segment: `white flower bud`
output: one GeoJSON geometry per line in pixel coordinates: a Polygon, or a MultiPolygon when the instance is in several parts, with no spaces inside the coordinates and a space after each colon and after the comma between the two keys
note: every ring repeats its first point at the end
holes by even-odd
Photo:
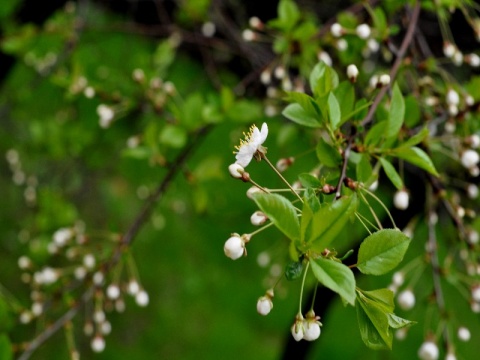
{"type": "Polygon", "coordinates": [[[255,29],[261,30],[263,27],[263,23],[258,17],[254,16],[249,19],[249,26],[255,29]]]}
{"type": "Polygon", "coordinates": [[[375,53],[380,49],[380,44],[374,39],[369,39],[367,42],[368,49],[372,52],[375,53]]]}
{"type": "Polygon", "coordinates": [[[261,211],[255,211],[250,218],[252,225],[257,226],[263,225],[267,220],[268,218],[265,213],[264,213],[261,211]]]}
{"type": "Polygon", "coordinates": [[[287,158],[282,158],[278,160],[276,164],[276,168],[279,172],[283,172],[287,170],[293,163],[295,159],[293,157],[289,157],[287,158]]]}
{"type": "Polygon", "coordinates": [[[114,118],[115,114],[114,110],[110,107],[104,104],[100,104],[97,108],[97,113],[99,116],[99,121],[100,127],[104,128],[108,128],[111,124],[114,118]]]}
{"type": "Polygon", "coordinates": [[[474,166],[468,169],[470,174],[472,177],[476,177],[480,175],[480,168],[478,166],[474,166]]]}
{"type": "Polygon", "coordinates": [[[20,269],[25,270],[31,267],[32,265],[31,259],[26,256],[21,256],[18,260],[18,266],[20,269]]]}
{"type": "Polygon", "coordinates": [[[130,295],[135,295],[140,291],[140,287],[139,283],[135,280],[131,280],[128,284],[127,290],[130,295]]]}
{"type": "Polygon", "coordinates": [[[415,304],[415,296],[413,292],[409,289],[402,291],[398,296],[397,301],[400,307],[404,310],[409,310],[413,308],[415,304]]]}
{"type": "Polygon", "coordinates": [[[33,318],[32,314],[28,311],[22,311],[19,319],[22,324],[26,324],[30,323],[33,318]]]}
{"type": "Polygon", "coordinates": [[[107,335],[111,333],[111,328],[112,330],[111,323],[108,321],[104,321],[104,322],[100,324],[100,330],[103,335],[107,335]]]}
{"type": "Polygon", "coordinates": [[[379,82],[382,86],[386,86],[389,85],[391,80],[389,75],[387,74],[382,74],[379,78],[379,82]]]}
{"type": "Polygon", "coordinates": [[[475,199],[478,197],[479,191],[479,187],[474,184],[469,184],[467,187],[467,194],[470,199],[475,199]]]}
{"type": "Polygon", "coordinates": [[[138,306],[143,307],[147,306],[149,302],[149,297],[148,293],[144,290],[142,290],[138,292],[135,297],[135,300],[138,306]]]}
{"type": "Polygon", "coordinates": [[[93,87],[89,86],[84,89],[84,96],[89,99],[93,98],[95,95],[95,89],[93,87]]]}
{"type": "Polygon", "coordinates": [[[397,286],[402,286],[404,282],[405,278],[403,273],[399,271],[394,273],[392,279],[393,284],[397,286]]]}
{"type": "Polygon", "coordinates": [[[445,42],[443,46],[443,52],[446,57],[449,58],[453,57],[456,51],[456,46],[449,42],[445,42]]]}
{"type": "Polygon", "coordinates": [[[40,316],[42,314],[43,310],[43,304],[39,302],[35,302],[32,304],[31,311],[34,316],[40,316]]]}
{"type": "Polygon", "coordinates": [[[99,353],[104,351],[105,347],[105,341],[103,337],[99,335],[97,335],[92,339],[91,343],[91,347],[94,352],[99,353]]]}
{"type": "Polygon", "coordinates": [[[86,336],[91,336],[93,334],[94,330],[94,326],[92,322],[90,321],[88,321],[84,324],[83,331],[86,336]]]}
{"type": "Polygon", "coordinates": [[[476,67],[480,66],[480,58],[477,54],[473,53],[466,57],[466,61],[468,62],[470,66],[475,67],[476,67]]]}
{"type": "Polygon", "coordinates": [[[343,34],[343,27],[338,23],[334,23],[331,27],[330,29],[331,33],[334,37],[341,37],[343,34]]]}
{"type": "Polygon", "coordinates": [[[371,34],[371,30],[369,26],[366,24],[360,24],[362,25],[358,25],[356,29],[356,33],[359,37],[363,39],[367,39],[370,35],[371,34]]]}
{"type": "Polygon", "coordinates": [[[480,285],[475,285],[471,290],[471,292],[472,298],[475,302],[480,303],[480,285]]]}
{"type": "Polygon", "coordinates": [[[209,38],[213,37],[216,31],[216,27],[214,23],[209,21],[203,23],[201,29],[202,35],[209,38]]]}
{"type": "Polygon", "coordinates": [[[54,242],[57,246],[62,247],[70,240],[73,235],[73,233],[72,229],[68,228],[60,228],[53,234],[53,238],[54,242]]]}
{"type": "Polygon", "coordinates": [[[355,82],[359,73],[359,71],[356,65],[354,64],[350,64],[347,68],[347,77],[351,80],[349,81],[355,82]]]}
{"type": "Polygon", "coordinates": [[[469,144],[471,148],[475,149],[479,147],[480,145],[480,136],[476,134],[472,134],[474,135],[471,135],[465,139],[467,144],[469,144]]]}
{"type": "Polygon", "coordinates": [[[274,71],[274,76],[278,79],[283,79],[286,75],[286,71],[284,66],[280,65],[276,67],[274,71]]]}
{"type": "Polygon", "coordinates": [[[245,243],[243,239],[239,236],[236,234],[234,234],[227,240],[224,246],[224,249],[225,255],[233,260],[235,260],[243,256],[245,252],[245,243]]]}
{"type": "Polygon", "coordinates": [[[473,106],[475,102],[474,98],[470,95],[468,94],[465,98],[465,102],[467,106],[473,106]]]}
{"type": "Polygon", "coordinates": [[[373,75],[370,79],[369,83],[370,87],[375,88],[377,87],[379,82],[379,78],[378,75],[373,75]]]}
{"type": "Polygon", "coordinates": [[[123,313],[125,310],[125,303],[122,298],[120,298],[115,301],[115,310],[119,313],[123,313]]]}
{"type": "Polygon", "coordinates": [[[95,285],[100,286],[103,284],[104,280],[104,275],[101,271],[97,271],[93,276],[93,282],[95,285]]]}
{"type": "Polygon", "coordinates": [[[143,70],[144,69],[137,68],[133,70],[132,76],[133,80],[137,82],[142,83],[145,79],[145,74],[143,70]]]}
{"type": "Polygon", "coordinates": [[[439,356],[439,350],[436,344],[432,341],[425,341],[421,346],[418,352],[418,355],[421,360],[437,360],[439,356]]]}
{"type": "Polygon", "coordinates": [[[269,314],[273,307],[272,297],[273,297],[273,291],[269,290],[266,294],[258,299],[257,304],[257,312],[261,315],[265,316],[269,314]],[[270,296],[271,293],[272,296],[270,296]]]}
{"type": "Polygon", "coordinates": [[[471,334],[468,328],[464,327],[460,327],[458,330],[457,335],[460,340],[466,342],[470,340],[471,336],[471,334]]]}
{"type": "Polygon", "coordinates": [[[292,324],[291,331],[292,335],[297,342],[303,339],[304,337],[304,321],[302,316],[300,315],[301,316],[297,316],[297,318],[293,325],[292,324]]]}
{"type": "Polygon", "coordinates": [[[333,65],[332,59],[328,53],[324,51],[321,51],[318,55],[318,59],[319,61],[323,61],[326,65],[331,66],[333,65]]]}
{"type": "Polygon", "coordinates": [[[117,284],[112,284],[108,286],[106,290],[107,297],[112,300],[113,300],[117,299],[120,295],[120,289],[117,284]]]}
{"type": "Polygon", "coordinates": [[[457,49],[457,52],[456,50],[452,59],[454,65],[458,66],[462,65],[463,61],[463,53],[457,49]]]}
{"type": "Polygon", "coordinates": [[[336,46],[339,51],[344,51],[348,49],[348,43],[344,38],[340,39],[336,42],[336,46]]]}
{"type": "Polygon", "coordinates": [[[260,80],[262,84],[267,85],[271,83],[271,73],[270,69],[266,68],[268,69],[263,70],[260,75],[260,80]]]}
{"type": "Polygon", "coordinates": [[[59,275],[57,271],[49,267],[46,267],[42,270],[43,284],[49,285],[47,284],[51,284],[57,281],[59,275]]]}
{"type": "Polygon", "coordinates": [[[458,105],[460,101],[460,99],[459,95],[455,90],[451,89],[447,92],[446,96],[446,100],[447,104],[456,105],[458,105]]]}
{"type": "Polygon", "coordinates": [[[254,41],[256,38],[256,33],[253,31],[249,29],[245,29],[242,33],[242,39],[243,37],[244,41],[249,42],[254,41]]]}
{"type": "Polygon", "coordinates": [[[407,334],[407,328],[399,328],[395,333],[395,338],[400,341],[404,340],[406,338],[407,334]]]}
{"type": "Polygon", "coordinates": [[[262,192],[264,191],[255,186],[251,186],[247,191],[246,194],[248,198],[253,199],[254,194],[260,193],[264,193],[262,192]]]}
{"type": "Polygon", "coordinates": [[[95,323],[100,323],[104,322],[106,318],[105,313],[101,310],[96,310],[93,315],[93,319],[95,323]]]}
{"type": "Polygon", "coordinates": [[[78,266],[80,267],[76,267],[74,271],[74,277],[78,280],[83,280],[85,277],[87,273],[87,270],[82,266],[78,266]]]}
{"type": "Polygon", "coordinates": [[[450,352],[450,353],[447,354],[445,358],[445,360],[457,360],[457,358],[455,354],[450,352]]]}
{"type": "Polygon", "coordinates": [[[472,168],[478,164],[480,160],[480,157],[478,153],[474,150],[469,149],[464,151],[461,155],[461,163],[464,167],[468,169],[472,168]]]}
{"type": "Polygon", "coordinates": [[[405,210],[408,208],[409,204],[409,195],[407,191],[405,190],[400,190],[395,193],[393,201],[395,207],[400,210],[405,210]]]}
{"type": "Polygon", "coordinates": [[[305,320],[304,323],[304,332],[303,339],[304,339],[308,341],[313,341],[319,338],[321,331],[318,321],[312,320],[305,320]]]}
{"type": "Polygon", "coordinates": [[[228,168],[231,176],[238,179],[242,178],[242,175],[245,171],[243,167],[240,164],[234,163],[228,166],[230,167],[228,168]]]}
{"type": "Polygon", "coordinates": [[[83,263],[86,268],[88,269],[92,269],[95,267],[96,263],[95,257],[91,254],[86,254],[83,259],[83,263]]]}

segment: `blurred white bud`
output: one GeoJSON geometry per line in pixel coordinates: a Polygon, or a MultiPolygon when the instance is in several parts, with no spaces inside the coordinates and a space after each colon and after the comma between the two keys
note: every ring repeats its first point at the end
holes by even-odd
{"type": "Polygon", "coordinates": [[[480,175],[480,168],[478,166],[474,166],[468,169],[470,174],[472,177],[476,177],[480,175]]]}
{"type": "Polygon", "coordinates": [[[460,340],[466,342],[470,340],[471,336],[471,334],[468,328],[464,327],[460,327],[457,332],[457,335],[460,340]]]}
{"type": "Polygon", "coordinates": [[[400,210],[405,210],[408,208],[409,204],[409,195],[407,191],[405,190],[398,190],[394,195],[394,197],[393,202],[395,207],[400,210]]]}
{"type": "Polygon", "coordinates": [[[143,307],[147,306],[149,302],[149,297],[148,293],[144,290],[140,290],[135,296],[135,302],[136,302],[138,306],[143,307]]]}
{"type": "Polygon", "coordinates": [[[413,292],[409,289],[407,289],[398,294],[397,301],[400,307],[404,310],[409,310],[413,308],[415,304],[415,296],[413,292]]]}
{"type": "Polygon", "coordinates": [[[465,104],[468,106],[473,106],[475,102],[474,98],[471,95],[467,94],[469,95],[465,96],[465,104]]]}
{"type": "Polygon", "coordinates": [[[454,54],[452,60],[453,64],[457,66],[459,66],[463,64],[463,53],[457,49],[454,54]]]}
{"type": "Polygon", "coordinates": [[[379,79],[378,75],[373,75],[370,79],[369,84],[371,88],[376,88],[378,86],[379,80],[379,79]]]}
{"type": "Polygon", "coordinates": [[[465,59],[468,64],[473,67],[477,67],[480,66],[480,57],[476,54],[474,53],[467,55],[465,59]]]}
{"type": "Polygon", "coordinates": [[[72,238],[73,234],[73,230],[70,228],[60,228],[53,234],[53,238],[54,242],[57,246],[62,247],[72,238]]]}
{"type": "Polygon", "coordinates": [[[283,172],[287,170],[293,163],[295,159],[293,157],[289,157],[287,158],[282,158],[278,160],[276,164],[276,168],[279,172],[283,172]]]}
{"type": "Polygon", "coordinates": [[[97,108],[97,113],[99,117],[99,123],[100,127],[104,128],[108,128],[111,124],[114,118],[115,114],[114,110],[110,107],[104,104],[100,104],[97,108]]]}
{"type": "Polygon", "coordinates": [[[286,71],[284,66],[280,65],[276,67],[274,71],[274,75],[276,78],[281,80],[282,79],[286,76],[286,71]]]}
{"type": "Polygon", "coordinates": [[[104,351],[105,347],[105,341],[103,337],[99,335],[97,335],[92,339],[91,343],[91,347],[94,352],[99,353],[104,351]]]}
{"type": "Polygon", "coordinates": [[[33,315],[38,317],[39,316],[42,314],[43,310],[43,304],[39,302],[34,302],[31,307],[31,311],[33,315]]]}
{"type": "Polygon", "coordinates": [[[133,70],[132,76],[133,80],[137,82],[142,83],[145,79],[145,74],[143,70],[144,69],[137,68],[133,70]]]}
{"type": "Polygon", "coordinates": [[[247,42],[251,42],[255,40],[256,38],[256,33],[253,31],[249,29],[245,29],[242,33],[242,38],[247,42]]]}
{"type": "Polygon", "coordinates": [[[323,61],[326,65],[331,66],[333,65],[332,59],[328,53],[324,51],[321,51],[318,55],[318,60],[323,61]]]}
{"type": "Polygon", "coordinates": [[[86,268],[88,269],[92,269],[95,267],[96,263],[95,257],[91,254],[86,254],[83,259],[83,263],[86,268]]]}
{"type": "Polygon", "coordinates": [[[362,24],[357,26],[356,31],[357,36],[363,39],[367,39],[370,35],[371,34],[371,30],[369,26],[366,24],[362,24]]]}
{"type": "Polygon", "coordinates": [[[112,284],[108,286],[106,290],[107,297],[112,300],[119,298],[120,294],[120,290],[119,286],[115,284],[112,284]]]}
{"type": "Polygon", "coordinates": [[[29,257],[25,256],[21,256],[18,260],[18,266],[20,269],[25,270],[31,267],[32,265],[32,263],[29,257]]]}
{"type": "Polygon", "coordinates": [[[446,100],[447,104],[456,105],[458,105],[460,101],[460,99],[459,95],[455,90],[451,89],[449,89],[446,95],[446,100]]]}
{"type": "Polygon", "coordinates": [[[93,276],[93,282],[95,285],[100,286],[103,284],[104,280],[104,275],[101,271],[97,271],[93,276]]]}
{"type": "Polygon", "coordinates": [[[341,37],[343,34],[343,27],[338,23],[333,23],[330,29],[331,33],[334,37],[341,37]]]}
{"type": "Polygon", "coordinates": [[[477,285],[473,287],[472,286],[471,293],[472,298],[475,302],[480,303],[480,285],[477,285]]]}
{"type": "Polygon", "coordinates": [[[243,167],[240,164],[234,163],[230,165],[229,166],[228,170],[229,168],[230,175],[234,178],[240,179],[245,171],[243,167]]]}
{"type": "Polygon", "coordinates": [[[477,198],[479,193],[479,189],[477,185],[473,184],[469,184],[467,187],[467,194],[470,199],[475,199],[477,198]]]}
{"type": "Polygon", "coordinates": [[[87,270],[82,266],[78,266],[80,267],[75,268],[74,273],[74,277],[78,280],[83,280],[85,277],[87,273],[87,270]]]}
{"type": "Polygon", "coordinates": [[[356,82],[357,76],[358,78],[359,71],[356,65],[354,64],[350,64],[347,68],[347,76],[351,82],[356,82]]]}
{"type": "Polygon", "coordinates": [[[260,76],[260,80],[262,84],[267,85],[271,83],[271,72],[269,68],[267,68],[261,72],[260,76]]]}
{"type": "Polygon", "coordinates": [[[111,333],[111,328],[112,330],[111,323],[108,321],[104,321],[104,322],[100,324],[100,330],[103,335],[107,335],[111,333]]]}
{"type": "Polygon", "coordinates": [[[368,49],[373,53],[376,53],[380,48],[380,44],[374,39],[369,39],[367,42],[368,49]]]}
{"type": "Polygon", "coordinates": [[[340,51],[344,51],[348,49],[348,43],[344,38],[337,40],[336,45],[337,49],[340,51]]]}
{"type": "Polygon", "coordinates": [[[254,29],[261,30],[262,30],[264,26],[263,22],[257,17],[256,16],[249,18],[249,26],[254,29]]]}
{"type": "Polygon", "coordinates": [[[204,36],[209,38],[214,36],[214,35],[216,31],[216,27],[214,23],[209,21],[202,24],[201,31],[203,35],[204,36]]]}
{"type": "Polygon", "coordinates": [[[31,322],[33,318],[31,312],[27,311],[22,311],[19,319],[22,324],[27,324],[31,322]]]}
{"type": "Polygon", "coordinates": [[[395,338],[400,341],[404,340],[406,338],[407,334],[407,328],[399,328],[395,333],[395,338]]]}
{"type": "Polygon", "coordinates": [[[102,323],[106,318],[105,313],[101,310],[96,310],[93,314],[93,319],[95,323],[102,323]]]}
{"type": "Polygon", "coordinates": [[[400,272],[394,272],[392,279],[393,284],[397,286],[402,286],[404,282],[405,278],[403,272],[398,271],[400,272]]]}
{"type": "Polygon", "coordinates": [[[382,74],[379,78],[379,82],[382,86],[386,86],[389,85],[391,80],[389,75],[387,74],[382,74]]]}
{"type": "Polygon", "coordinates": [[[418,355],[421,360],[437,360],[439,356],[439,350],[436,344],[432,341],[425,341],[421,346],[418,352],[418,355]]]}
{"type": "Polygon", "coordinates": [[[93,87],[89,86],[84,89],[84,95],[85,97],[90,99],[94,97],[95,95],[95,91],[93,87]]]}
{"type": "Polygon", "coordinates": [[[465,168],[469,169],[475,166],[479,163],[480,159],[480,157],[476,150],[466,149],[461,155],[461,163],[465,168]]]}
{"type": "Polygon", "coordinates": [[[456,46],[449,42],[445,42],[443,46],[443,51],[444,55],[448,58],[452,58],[454,55],[456,51],[456,46]]]}

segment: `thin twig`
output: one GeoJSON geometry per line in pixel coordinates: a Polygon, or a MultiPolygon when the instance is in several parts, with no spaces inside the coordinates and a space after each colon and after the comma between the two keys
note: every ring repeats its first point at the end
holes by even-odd
{"type": "Polygon", "coordinates": [[[389,75],[391,80],[389,86],[383,86],[375,98],[373,103],[368,112],[365,118],[362,120],[361,125],[364,126],[371,122],[378,106],[385,95],[390,88],[397,74],[406,52],[412,41],[416,26],[419,17],[420,9],[420,5],[417,1],[412,13],[407,31],[400,48],[398,52],[398,55],[393,65],[389,75]]]}
{"type": "MultiPolygon", "coordinates": [[[[167,173],[154,193],[148,199],[122,238],[111,257],[103,266],[103,271],[106,272],[118,263],[122,254],[131,244],[143,225],[149,218],[154,206],[165,192],[175,176],[181,169],[186,161],[192,153],[193,150],[206,135],[212,126],[208,125],[196,131],[191,141],[176,158],[169,168],[167,173]]],[[[85,303],[86,303],[92,298],[95,287],[93,285],[84,292],[79,301],[51,325],[34,338],[26,347],[24,351],[17,360],[26,360],[47,340],[65,325],[68,321],[72,320],[85,303]]]]}

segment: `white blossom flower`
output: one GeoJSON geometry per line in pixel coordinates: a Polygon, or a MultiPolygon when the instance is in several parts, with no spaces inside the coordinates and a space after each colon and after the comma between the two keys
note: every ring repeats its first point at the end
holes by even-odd
{"type": "Polygon", "coordinates": [[[233,260],[235,260],[243,256],[245,252],[245,241],[237,234],[233,234],[226,242],[224,246],[224,249],[225,255],[233,260]]]}
{"type": "Polygon", "coordinates": [[[359,24],[356,29],[356,33],[359,37],[363,39],[367,39],[370,36],[371,32],[369,25],[365,24],[359,24]]]}
{"type": "Polygon", "coordinates": [[[457,335],[460,340],[466,342],[470,340],[471,336],[471,334],[468,328],[464,327],[460,327],[457,332],[457,335]]]}
{"type": "Polygon", "coordinates": [[[343,27],[338,23],[334,23],[331,27],[330,29],[331,33],[334,37],[339,37],[343,35],[343,27]]]}
{"type": "Polygon", "coordinates": [[[297,342],[303,339],[304,337],[304,319],[302,315],[298,314],[294,323],[291,328],[291,331],[292,335],[297,342]]]}
{"type": "Polygon", "coordinates": [[[432,341],[425,341],[421,346],[419,350],[418,351],[418,355],[421,360],[437,360],[439,356],[439,350],[436,344],[432,341]]]}
{"type": "Polygon", "coordinates": [[[251,126],[249,131],[245,136],[245,140],[240,140],[240,145],[235,147],[237,149],[236,156],[236,163],[240,165],[245,168],[250,162],[255,155],[259,160],[261,155],[266,153],[266,149],[262,145],[266,139],[268,134],[268,127],[266,123],[262,123],[261,131],[254,125],[251,126]]]}
{"type": "Polygon", "coordinates": [[[409,289],[402,291],[398,296],[397,300],[400,307],[404,310],[409,310],[413,308],[415,304],[415,296],[413,292],[409,289]]]}
{"type": "Polygon", "coordinates": [[[359,71],[356,65],[354,64],[350,64],[347,68],[347,77],[351,80],[349,81],[355,82],[359,73],[359,71]]]}
{"type": "Polygon", "coordinates": [[[403,210],[407,209],[409,205],[409,195],[407,191],[405,190],[400,190],[395,193],[393,202],[395,207],[398,209],[403,210]]]}
{"type": "Polygon", "coordinates": [[[104,104],[100,104],[97,108],[97,113],[99,116],[99,123],[100,127],[104,128],[108,128],[111,124],[114,118],[115,114],[114,110],[110,107],[104,104]]]}
{"type": "Polygon", "coordinates": [[[472,168],[478,164],[480,160],[480,156],[479,155],[475,150],[467,149],[461,155],[461,163],[464,167],[468,169],[472,168]]]}

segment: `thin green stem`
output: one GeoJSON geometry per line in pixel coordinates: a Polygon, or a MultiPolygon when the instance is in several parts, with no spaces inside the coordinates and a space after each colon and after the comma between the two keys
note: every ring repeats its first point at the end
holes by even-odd
{"type": "Polygon", "coordinates": [[[270,193],[270,190],[261,186],[254,181],[255,180],[249,179],[248,181],[253,185],[261,190],[266,193],[270,193]]]}
{"type": "Polygon", "coordinates": [[[362,224],[369,234],[371,235],[372,233],[362,219],[362,218],[366,221],[372,225],[370,221],[369,221],[362,215],[357,212],[355,212],[355,215],[357,218],[362,224]]]}
{"type": "Polygon", "coordinates": [[[312,301],[310,309],[310,311],[313,311],[314,303],[315,305],[315,300],[317,292],[318,287],[318,283],[317,281],[314,289],[314,291],[312,301]]]}
{"type": "Polygon", "coordinates": [[[308,272],[309,267],[309,263],[308,261],[304,272],[304,273],[303,277],[302,282],[300,293],[299,308],[299,314],[302,314],[302,308],[303,294],[306,277],[307,272],[308,272]]]}
{"type": "Polygon", "coordinates": [[[260,228],[256,230],[249,234],[251,236],[255,235],[259,233],[269,227],[273,226],[275,224],[272,222],[267,223],[269,224],[264,225],[260,228]]]}
{"type": "Polygon", "coordinates": [[[362,199],[365,203],[369,209],[377,224],[379,229],[383,229],[382,225],[379,219],[375,213],[372,207],[367,200],[361,191],[359,193],[362,199]]]}
{"type": "Polygon", "coordinates": [[[262,157],[267,163],[276,173],[281,179],[288,187],[295,196],[303,203],[303,201],[302,199],[299,195],[292,187],[290,184],[282,175],[276,168],[269,160],[265,155],[262,155],[262,157]]]}
{"type": "Polygon", "coordinates": [[[372,192],[365,188],[362,188],[363,192],[364,191],[376,200],[382,207],[386,212],[395,229],[397,229],[397,227],[393,218],[389,210],[381,200],[372,192]]]}

